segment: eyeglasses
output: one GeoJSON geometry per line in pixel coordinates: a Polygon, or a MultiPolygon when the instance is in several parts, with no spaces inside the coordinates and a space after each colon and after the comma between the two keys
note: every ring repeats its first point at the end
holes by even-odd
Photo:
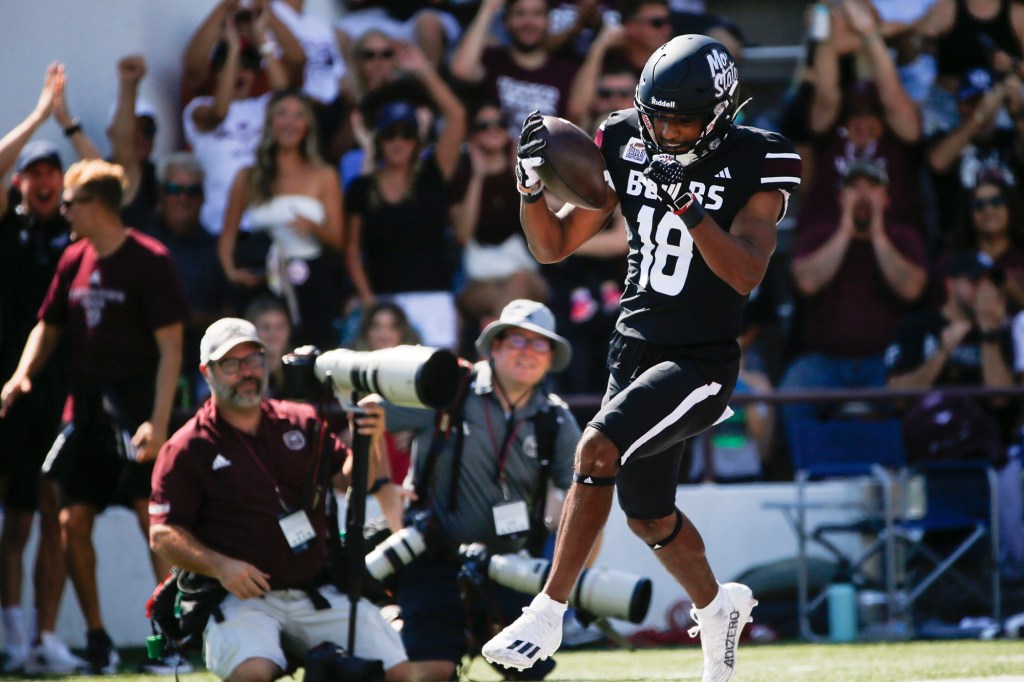
{"type": "Polygon", "coordinates": [[[474,121],[473,126],[474,130],[479,131],[485,131],[491,129],[501,129],[505,128],[504,122],[499,119],[482,119],[480,120],[474,121]]]}
{"type": "Polygon", "coordinates": [[[262,369],[265,365],[265,357],[263,352],[256,352],[241,358],[228,358],[216,362],[223,374],[230,376],[238,373],[242,366],[251,370],[262,369]]]}
{"type": "Polygon", "coordinates": [[[394,58],[395,52],[391,49],[375,50],[365,49],[359,51],[358,54],[359,59],[366,61],[380,59],[382,60],[394,58]]]}
{"type": "Polygon", "coordinates": [[[635,17],[630,21],[637,23],[642,23],[646,24],[652,28],[657,29],[663,28],[669,25],[670,21],[669,17],[635,17]]]}
{"type": "Polygon", "coordinates": [[[617,88],[601,87],[597,89],[597,96],[600,98],[608,98],[612,97],[621,98],[630,97],[635,94],[635,90],[631,88],[617,88]]]}
{"type": "Polygon", "coordinates": [[[984,198],[974,198],[971,202],[971,206],[972,210],[977,211],[983,210],[987,207],[998,208],[1004,207],[1006,203],[1004,197],[998,195],[986,199],[984,198]]]}
{"type": "Polygon", "coordinates": [[[508,334],[502,339],[513,349],[519,351],[525,350],[528,347],[535,352],[545,354],[551,352],[552,348],[551,343],[548,339],[542,338],[534,338],[530,339],[519,334],[508,334]]]}
{"type": "Polygon", "coordinates": [[[414,126],[406,124],[398,124],[385,128],[377,133],[378,137],[383,140],[390,140],[400,137],[404,139],[411,140],[418,138],[418,132],[414,126]]]}
{"type": "Polygon", "coordinates": [[[63,199],[61,203],[61,210],[65,212],[69,211],[77,204],[87,203],[93,200],[93,197],[89,196],[79,196],[71,199],[63,199]]]}
{"type": "Polygon", "coordinates": [[[203,195],[203,185],[199,183],[182,184],[170,182],[166,182],[163,186],[164,193],[171,196],[175,196],[184,194],[190,197],[197,197],[203,195]]]}

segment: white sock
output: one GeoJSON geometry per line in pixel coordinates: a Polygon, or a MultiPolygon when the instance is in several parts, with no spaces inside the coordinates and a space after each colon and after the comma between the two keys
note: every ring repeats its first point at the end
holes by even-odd
{"type": "Polygon", "coordinates": [[[701,618],[708,617],[712,617],[718,614],[722,609],[724,601],[724,594],[719,583],[719,588],[717,594],[708,605],[702,608],[697,608],[695,609],[697,616],[701,618]]]}
{"type": "Polygon", "coordinates": [[[530,604],[530,608],[557,623],[561,622],[567,609],[567,604],[555,601],[546,594],[542,592],[536,596],[530,604]]]}
{"type": "Polygon", "coordinates": [[[7,648],[23,647],[27,645],[25,624],[24,619],[24,613],[22,607],[20,606],[3,607],[2,612],[2,618],[4,627],[5,639],[7,648]]]}

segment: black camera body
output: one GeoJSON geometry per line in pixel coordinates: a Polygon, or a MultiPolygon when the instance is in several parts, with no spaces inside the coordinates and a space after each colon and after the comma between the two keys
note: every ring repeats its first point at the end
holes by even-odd
{"type": "Polygon", "coordinates": [[[331,642],[324,641],[306,653],[304,682],[385,682],[385,672],[382,661],[362,658],[348,655],[343,648],[331,642]]]}

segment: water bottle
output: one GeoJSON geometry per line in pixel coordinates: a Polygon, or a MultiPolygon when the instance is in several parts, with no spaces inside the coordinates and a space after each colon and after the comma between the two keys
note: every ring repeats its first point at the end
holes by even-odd
{"type": "Polygon", "coordinates": [[[835,583],[828,587],[827,595],[829,630],[829,639],[834,642],[849,642],[855,640],[857,635],[857,620],[856,591],[853,585],[849,583],[835,583]]]}

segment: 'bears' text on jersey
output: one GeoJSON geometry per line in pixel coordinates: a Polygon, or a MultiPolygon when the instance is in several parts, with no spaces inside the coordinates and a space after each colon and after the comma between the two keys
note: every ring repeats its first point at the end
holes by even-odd
{"type": "MultiPolygon", "coordinates": [[[[661,345],[686,345],[712,343],[736,339],[741,332],[742,312],[746,298],[714,274],[703,259],[681,219],[669,211],[657,195],[655,185],[642,174],[651,161],[640,135],[638,117],[634,108],[611,113],[596,136],[609,172],[611,186],[617,193],[627,225],[629,243],[628,270],[617,327],[621,334],[661,345]]],[[[773,132],[737,125],[715,152],[687,171],[689,189],[722,229],[728,232],[733,220],[752,195],[760,191],[779,190],[784,194],[784,204],[777,221],[785,215],[789,192],[800,184],[801,160],[787,139],[773,132]]]]}

